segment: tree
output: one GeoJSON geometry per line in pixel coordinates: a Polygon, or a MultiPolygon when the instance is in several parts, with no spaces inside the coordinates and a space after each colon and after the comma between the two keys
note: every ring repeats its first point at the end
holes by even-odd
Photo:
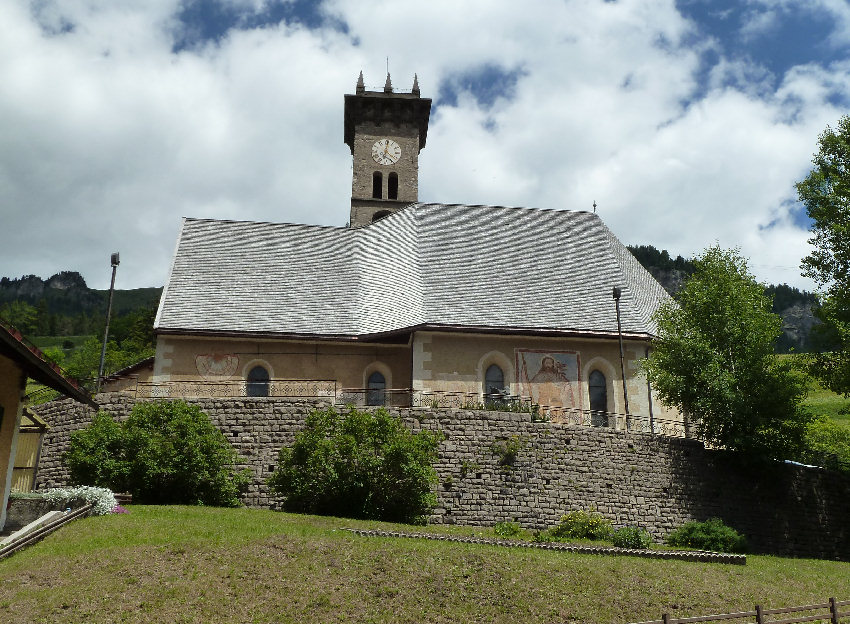
{"type": "Polygon", "coordinates": [[[807,213],[813,222],[811,229],[813,236],[809,241],[816,249],[802,261],[803,274],[813,279],[822,290],[820,318],[831,327],[838,344],[834,350],[816,355],[814,371],[824,384],[834,391],[850,397],[850,117],[844,116],[839,121],[836,130],[829,127],[819,136],[819,149],[813,159],[814,167],[807,177],[796,185],[799,199],[806,207],[807,213]]]}
{"type": "Polygon", "coordinates": [[[774,342],[781,332],[781,318],[771,312],[771,303],[763,288],[748,271],[746,261],[735,251],[711,247],[695,260],[696,271],[677,295],[677,303],[664,304],[655,315],[659,335],[644,366],[649,379],[662,401],[695,419],[698,434],[708,443],[760,457],[787,458],[796,456],[802,445],[808,417],[799,407],[806,390],[805,378],[793,370],[789,362],[777,359],[773,353],[774,342]]]}
{"type": "Polygon", "coordinates": [[[184,503],[223,506],[237,506],[239,492],[249,483],[245,472],[236,470],[237,454],[224,436],[198,406],[179,401],[169,402],[136,403],[125,423],[116,423],[108,413],[99,413],[88,428],[73,433],[66,459],[73,483],[106,487],[118,491],[129,491],[136,502],[156,504],[184,503]]]}
{"type": "Polygon", "coordinates": [[[38,310],[25,302],[15,300],[4,304],[0,308],[0,318],[14,326],[25,335],[32,335],[37,327],[38,310]]]}
{"type": "Polygon", "coordinates": [[[423,524],[436,500],[430,486],[438,480],[433,465],[437,455],[438,437],[426,431],[415,434],[406,429],[399,419],[383,409],[372,411],[359,411],[351,407],[343,416],[333,408],[315,411],[308,416],[304,430],[298,434],[292,446],[282,448],[279,455],[279,466],[268,480],[271,490],[286,497],[284,505],[287,510],[317,514],[423,524]]]}

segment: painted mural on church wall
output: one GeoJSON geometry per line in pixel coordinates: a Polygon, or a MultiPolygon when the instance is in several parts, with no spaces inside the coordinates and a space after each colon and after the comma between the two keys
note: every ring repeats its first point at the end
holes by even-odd
{"type": "Polygon", "coordinates": [[[554,351],[523,349],[515,349],[516,361],[517,381],[520,386],[522,395],[531,397],[533,402],[556,413],[581,408],[582,403],[579,373],[579,354],[574,351],[554,351]]]}
{"type": "Polygon", "coordinates": [[[213,353],[209,354],[200,354],[195,357],[196,368],[203,379],[208,380],[213,380],[230,377],[235,374],[239,361],[238,355],[226,353],[213,353]]]}

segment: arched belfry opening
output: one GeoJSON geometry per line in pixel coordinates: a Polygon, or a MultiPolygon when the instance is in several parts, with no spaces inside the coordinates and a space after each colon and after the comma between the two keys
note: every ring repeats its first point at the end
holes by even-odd
{"type": "Polygon", "coordinates": [[[398,199],[398,187],[399,183],[398,178],[398,174],[395,172],[391,172],[388,177],[388,187],[387,198],[391,200],[398,199]]]}
{"type": "Polygon", "coordinates": [[[388,73],[382,88],[367,89],[362,72],[357,79],[355,93],[345,95],[344,121],[344,140],[351,150],[353,165],[350,227],[362,227],[371,223],[377,213],[384,211],[392,213],[418,200],[418,156],[426,141],[432,100],[420,96],[418,77],[414,76],[412,88],[408,90],[395,88],[388,73]]]}
{"type": "Polygon", "coordinates": [[[381,199],[382,197],[383,177],[381,172],[377,171],[372,174],[372,198],[377,199],[381,199]]]}

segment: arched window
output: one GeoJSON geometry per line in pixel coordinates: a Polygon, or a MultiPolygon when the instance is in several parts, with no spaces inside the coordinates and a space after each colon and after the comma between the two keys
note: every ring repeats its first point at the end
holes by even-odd
{"type": "Polygon", "coordinates": [[[269,375],[267,370],[263,367],[258,365],[252,368],[248,374],[246,388],[246,395],[250,397],[264,397],[269,395],[269,375]]]}
{"type": "Polygon", "coordinates": [[[606,426],[608,406],[607,397],[607,382],[604,374],[598,370],[594,370],[590,373],[588,383],[590,400],[591,420],[593,425],[598,426],[606,426]]]}
{"type": "Polygon", "coordinates": [[[394,172],[391,172],[388,177],[388,199],[394,200],[398,198],[398,174],[394,172]]]}
{"type": "Polygon", "coordinates": [[[382,173],[378,171],[373,173],[373,183],[372,198],[382,199],[382,187],[383,183],[382,178],[382,173]]]}
{"type": "Polygon", "coordinates": [[[484,393],[486,395],[503,394],[505,387],[504,378],[504,374],[502,370],[498,365],[492,364],[487,369],[485,374],[484,393]]]}
{"type": "Polygon", "coordinates": [[[385,397],[386,381],[384,375],[377,371],[374,371],[368,378],[367,384],[368,386],[366,404],[370,406],[384,405],[385,401],[385,397]]]}
{"type": "Polygon", "coordinates": [[[373,223],[391,214],[391,211],[387,210],[382,210],[375,213],[374,213],[371,220],[373,223]]]}

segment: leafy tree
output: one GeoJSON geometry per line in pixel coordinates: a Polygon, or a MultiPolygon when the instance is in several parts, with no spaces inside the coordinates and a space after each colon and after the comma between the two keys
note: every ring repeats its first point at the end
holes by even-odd
{"type": "Polygon", "coordinates": [[[771,302],[747,268],[746,262],[737,252],[711,247],[695,260],[696,271],[677,295],[678,305],[673,303],[662,306],[655,315],[659,333],[651,355],[645,362],[645,370],[661,400],[695,419],[698,433],[707,443],[759,457],[786,458],[796,456],[802,444],[808,417],[799,407],[806,390],[805,378],[788,363],[777,359],[773,354],[774,343],[781,331],[781,318],[771,312],[771,302]]]}
{"type": "Polygon", "coordinates": [[[104,487],[117,491],[129,491],[137,502],[155,504],[200,504],[220,506],[239,506],[238,494],[248,483],[248,475],[235,469],[237,455],[231,445],[200,408],[182,401],[168,402],[137,403],[125,422],[118,424],[105,412],[98,413],[89,427],[72,434],[69,450],[65,457],[74,483],[104,487]]]}
{"type": "Polygon", "coordinates": [[[21,332],[27,335],[32,335],[37,327],[37,323],[38,313],[36,308],[22,301],[11,301],[0,306],[0,318],[11,324],[21,332]]]}
{"type": "Polygon", "coordinates": [[[426,431],[415,434],[406,429],[400,420],[385,410],[359,411],[352,407],[343,416],[332,408],[315,411],[308,416],[304,430],[298,434],[292,446],[282,448],[279,455],[279,466],[268,480],[271,490],[286,497],[284,507],[291,511],[411,523],[424,523],[436,501],[430,486],[438,480],[433,465],[437,455],[438,437],[426,431]]]}
{"type": "Polygon", "coordinates": [[[814,372],[833,391],[850,396],[850,117],[845,116],[840,119],[836,128],[827,127],[818,139],[819,149],[813,159],[814,167],[807,177],[796,185],[799,199],[806,207],[808,216],[813,220],[811,243],[816,249],[802,261],[803,274],[814,280],[822,290],[821,319],[831,326],[838,345],[835,350],[819,354],[815,360],[814,372]]]}

